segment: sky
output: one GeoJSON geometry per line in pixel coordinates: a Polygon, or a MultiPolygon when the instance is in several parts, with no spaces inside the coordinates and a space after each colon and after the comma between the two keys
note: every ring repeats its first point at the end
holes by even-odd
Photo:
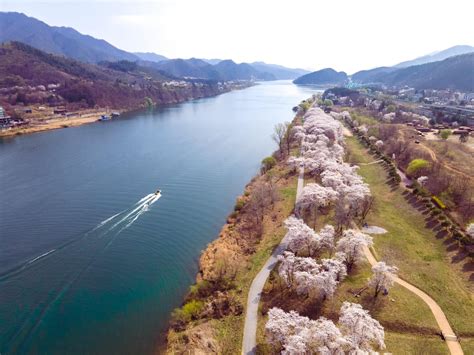
{"type": "Polygon", "coordinates": [[[153,52],[172,58],[207,58],[232,59],[237,62],[263,61],[287,66],[314,70],[330,67],[350,73],[379,66],[390,65],[460,44],[474,45],[474,1],[470,0],[338,0],[178,0],[81,0],[0,0],[0,11],[18,11],[39,19],[51,25],[72,27],[82,33],[106,40],[115,46],[128,51],[153,52]]]}

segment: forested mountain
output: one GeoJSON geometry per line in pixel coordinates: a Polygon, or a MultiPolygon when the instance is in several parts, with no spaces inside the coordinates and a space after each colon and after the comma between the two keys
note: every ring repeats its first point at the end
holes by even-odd
{"type": "Polygon", "coordinates": [[[354,82],[361,83],[377,82],[378,81],[385,75],[392,72],[397,70],[396,68],[392,67],[379,67],[374,69],[364,70],[360,71],[353,74],[350,77],[354,82]]]}
{"type": "Polygon", "coordinates": [[[268,73],[259,71],[248,64],[245,63],[237,64],[231,60],[227,60],[219,61],[217,64],[213,65],[201,59],[192,58],[190,59],[174,59],[163,61],[156,63],[141,63],[144,65],[151,66],[154,68],[178,77],[197,78],[203,79],[224,81],[231,80],[275,80],[274,76],[268,73]]]}
{"type": "Polygon", "coordinates": [[[249,64],[258,71],[266,72],[273,75],[276,79],[281,80],[290,80],[294,79],[298,77],[309,73],[309,71],[302,69],[297,69],[287,68],[283,66],[273,64],[269,64],[262,62],[254,62],[249,64]]]}
{"type": "Polygon", "coordinates": [[[256,69],[249,64],[245,63],[236,64],[233,60],[223,60],[213,66],[219,73],[222,78],[226,78],[228,80],[276,80],[275,76],[269,73],[260,71],[256,69]]]}
{"type": "Polygon", "coordinates": [[[412,60],[402,62],[394,66],[396,68],[402,68],[411,66],[415,65],[419,65],[442,60],[446,59],[450,57],[460,55],[474,52],[474,47],[466,45],[457,45],[433,54],[426,55],[412,60]]]}
{"type": "Polygon", "coordinates": [[[394,68],[378,68],[371,70],[356,73],[351,77],[353,81],[361,83],[379,83],[391,86],[408,86],[420,89],[455,89],[463,91],[474,92],[474,53],[451,57],[444,60],[425,64],[412,66],[398,69],[394,68]]]}
{"type": "Polygon", "coordinates": [[[43,22],[20,13],[12,12],[0,12],[0,42],[15,41],[22,42],[46,52],[62,55],[85,62],[94,63],[101,61],[107,61],[128,60],[132,61],[140,59],[133,54],[119,49],[104,40],[97,39],[87,35],[84,35],[71,28],[50,26],[43,22]]]}
{"type": "Polygon", "coordinates": [[[155,62],[159,62],[163,61],[168,60],[168,58],[162,55],[150,52],[134,52],[133,54],[135,55],[142,60],[147,61],[155,62]]]}
{"type": "Polygon", "coordinates": [[[302,76],[292,81],[296,84],[311,85],[340,85],[344,83],[348,78],[346,72],[338,72],[331,68],[327,68],[321,70],[310,73],[302,76]]]}
{"type": "Polygon", "coordinates": [[[76,108],[100,106],[100,107],[133,108],[144,104],[146,97],[157,103],[174,103],[188,99],[215,95],[226,89],[213,81],[187,81],[183,84],[176,85],[164,84],[165,80],[173,83],[173,79],[153,68],[140,66],[135,62],[126,61],[112,62],[103,62],[99,65],[84,63],[71,59],[43,52],[25,44],[17,42],[10,42],[0,46],[0,103],[4,105],[31,104],[70,105],[76,108]]]}

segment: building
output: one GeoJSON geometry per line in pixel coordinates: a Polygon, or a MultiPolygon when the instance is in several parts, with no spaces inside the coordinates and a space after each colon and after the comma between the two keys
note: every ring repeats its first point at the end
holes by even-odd
{"type": "Polygon", "coordinates": [[[10,125],[11,117],[7,115],[3,107],[1,105],[0,107],[0,126],[1,128],[5,128],[10,127],[10,125]]]}

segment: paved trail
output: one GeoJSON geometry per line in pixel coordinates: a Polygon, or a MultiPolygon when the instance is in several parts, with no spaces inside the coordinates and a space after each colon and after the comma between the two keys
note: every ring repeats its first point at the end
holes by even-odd
{"type": "MultiPolygon", "coordinates": [[[[258,307],[261,296],[261,293],[270,273],[277,263],[277,257],[285,251],[287,242],[284,237],[280,243],[254,279],[251,285],[248,296],[246,311],[242,348],[242,354],[256,354],[256,338],[258,315],[258,307]]],[[[304,167],[301,167],[299,174],[297,188],[296,199],[301,194],[304,184],[304,167]]]]}
{"type": "MultiPolygon", "coordinates": [[[[427,294],[421,290],[414,286],[404,280],[397,277],[394,281],[399,284],[418,296],[426,303],[432,312],[439,327],[444,337],[449,350],[451,355],[462,355],[463,351],[444,313],[438,304],[427,294]]],[[[364,246],[364,253],[370,264],[373,265],[378,262],[377,261],[368,248],[364,246]]]]}

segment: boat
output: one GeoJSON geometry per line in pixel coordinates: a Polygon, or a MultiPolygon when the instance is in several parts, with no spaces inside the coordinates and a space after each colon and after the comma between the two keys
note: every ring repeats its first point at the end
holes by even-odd
{"type": "Polygon", "coordinates": [[[112,112],[111,115],[112,118],[115,118],[120,116],[120,113],[118,112],[112,112]]]}
{"type": "Polygon", "coordinates": [[[156,196],[157,194],[157,196],[161,194],[161,190],[157,190],[155,193],[156,196]]]}
{"type": "Polygon", "coordinates": [[[100,119],[98,120],[103,121],[111,120],[110,119],[110,117],[106,115],[101,115],[100,119]]]}

